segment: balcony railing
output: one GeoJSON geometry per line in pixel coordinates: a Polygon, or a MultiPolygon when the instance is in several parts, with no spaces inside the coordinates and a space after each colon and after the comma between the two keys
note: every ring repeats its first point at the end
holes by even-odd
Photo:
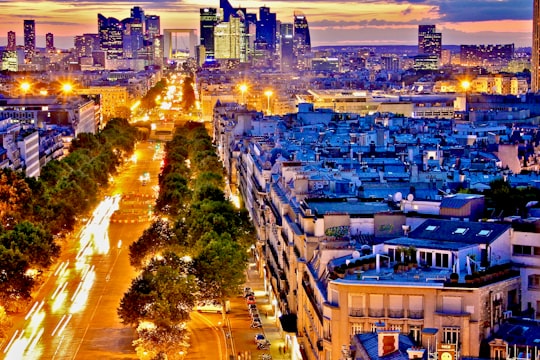
{"type": "Polygon", "coordinates": [[[355,317],[364,317],[365,315],[365,309],[361,308],[351,308],[349,311],[349,315],[355,317]]]}
{"type": "Polygon", "coordinates": [[[408,318],[413,319],[423,319],[424,317],[424,311],[422,310],[409,310],[408,313],[408,318]]]}
{"type": "Polygon", "coordinates": [[[371,307],[368,311],[370,317],[376,317],[381,318],[379,317],[384,317],[384,309],[371,309],[371,307]]]}
{"type": "Polygon", "coordinates": [[[388,317],[391,318],[403,318],[404,316],[404,310],[400,309],[389,309],[388,312],[388,317]]]}

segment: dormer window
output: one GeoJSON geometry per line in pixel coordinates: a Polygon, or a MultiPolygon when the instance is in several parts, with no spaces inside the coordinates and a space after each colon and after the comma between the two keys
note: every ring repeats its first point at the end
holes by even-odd
{"type": "Polygon", "coordinates": [[[462,227],[458,228],[452,233],[454,234],[463,235],[470,229],[466,228],[460,228],[462,227]]]}

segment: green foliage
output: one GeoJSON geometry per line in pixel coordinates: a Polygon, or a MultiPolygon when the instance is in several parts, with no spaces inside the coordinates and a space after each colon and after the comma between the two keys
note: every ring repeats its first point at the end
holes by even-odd
{"type": "Polygon", "coordinates": [[[153,222],[149,228],[145,229],[143,233],[138,240],[134,242],[129,246],[130,262],[132,266],[138,269],[142,268],[153,257],[162,252],[165,248],[173,243],[175,235],[167,222],[161,219],[158,219],[153,222]]]}

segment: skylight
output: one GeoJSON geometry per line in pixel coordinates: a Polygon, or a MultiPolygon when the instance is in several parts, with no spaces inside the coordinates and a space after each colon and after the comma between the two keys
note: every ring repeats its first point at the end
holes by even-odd
{"type": "Polygon", "coordinates": [[[468,230],[468,228],[457,228],[453,233],[453,234],[457,234],[464,235],[468,230]]]}
{"type": "Polygon", "coordinates": [[[432,225],[430,225],[426,227],[425,230],[428,231],[433,231],[437,230],[438,226],[432,225]]]}
{"type": "Polygon", "coordinates": [[[480,232],[476,235],[481,236],[489,236],[491,234],[492,230],[480,230],[480,232]]]}

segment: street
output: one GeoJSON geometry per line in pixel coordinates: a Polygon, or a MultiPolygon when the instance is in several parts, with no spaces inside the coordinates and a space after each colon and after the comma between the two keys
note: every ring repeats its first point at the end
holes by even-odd
{"type": "Polygon", "coordinates": [[[137,359],[132,346],[134,331],[120,323],[115,312],[123,295],[136,275],[129,263],[128,246],[138,238],[149,224],[149,210],[145,198],[154,198],[160,169],[162,147],[158,147],[155,143],[140,143],[136,151],[137,159],[126,164],[109,188],[108,193],[79,231],[65,247],[60,261],[47,278],[35,296],[34,301],[27,313],[16,316],[8,342],[3,343],[2,350],[5,359],[94,359],[98,357],[109,359],[137,359]],[[129,203],[131,211],[127,217],[111,222],[112,213],[123,206],[122,194],[136,194],[142,200],[129,203]],[[144,186],[140,180],[140,175],[148,173],[148,182],[144,186]]]}

